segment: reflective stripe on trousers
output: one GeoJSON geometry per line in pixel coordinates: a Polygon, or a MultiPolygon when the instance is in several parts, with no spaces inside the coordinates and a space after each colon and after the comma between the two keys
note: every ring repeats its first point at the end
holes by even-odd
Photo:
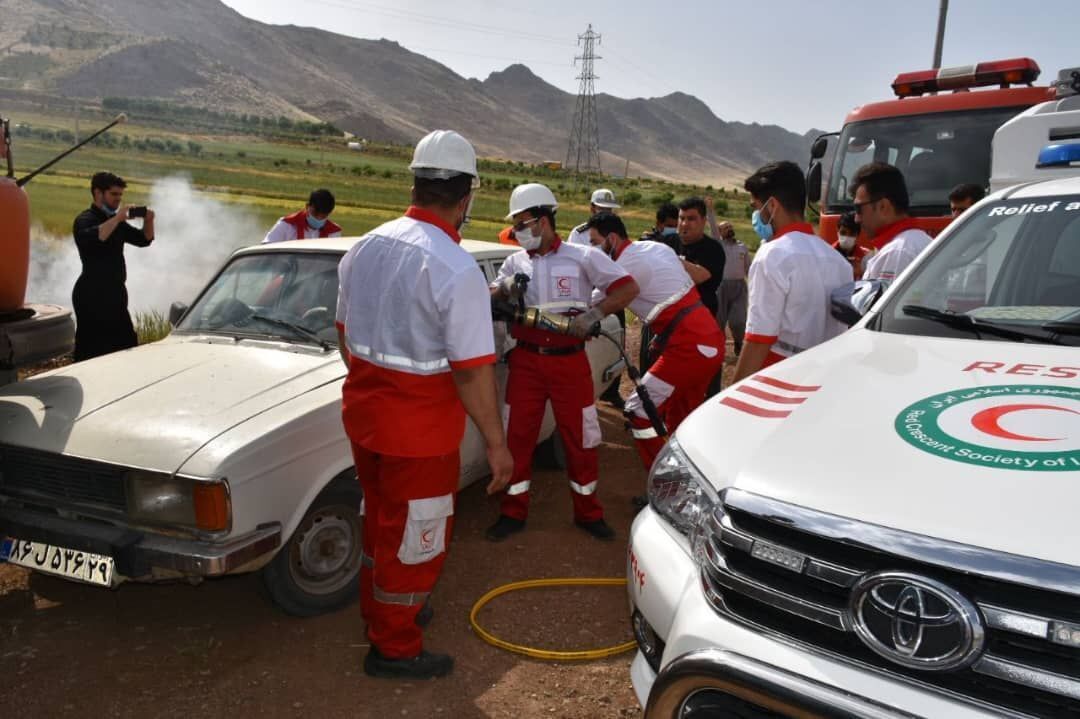
{"type": "Polygon", "coordinates": [[[374,601],[386,604],[391,604],[403,606],[422,606],[429,596],[431,592],[397,593],[386,592],[376,585],[373,584],[372,588],[374,601]]]}

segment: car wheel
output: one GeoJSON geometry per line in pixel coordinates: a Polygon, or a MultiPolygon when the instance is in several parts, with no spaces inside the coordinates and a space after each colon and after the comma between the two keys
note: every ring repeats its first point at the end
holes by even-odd
{"type": "Polygon", "coordinates": [[[358,480],[353,476],[334,480],[315,499],[291,537],[274,558],[262,571],[263,581],[273,601],[289,615],[308,617],[335,611],[356,601],[359,591],[359,576],[362,552],[362,523],[361,506],[363,494],[358,480]]]}

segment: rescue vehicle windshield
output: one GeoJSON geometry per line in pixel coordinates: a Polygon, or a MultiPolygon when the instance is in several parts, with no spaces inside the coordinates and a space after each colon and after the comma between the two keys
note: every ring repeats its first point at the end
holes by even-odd
{"type": "Polygon", "coordinates": [[[972,339],[1027,341],[1080,346],[1080,194],[1018,199],[1005,199],[981,204],[958,221],[962,223],[919,264],[890,297],[869,327],[887,332],[972,339]]]}
{"type": "Polygon", "coordinates": [[[329,341],[336,342],[335,316],[338,286],[337,268],[342,254],[323,252],[268,252],[238,256],[231,260],[202,294],[177,327],[181,331],[220,334],[236,337],[271,338],[320,344],[329,341]]]}
{"type": "Polygon", "coordinates": [[[949,216],[949,192],[960,183],[972,183],[984,187],[988,185],[991,171],[991,143],[994,133],[1002,124],[1026,108],[1011,107],[883,118],[849,123],[841,133],[830,179],[826,202],[827,212],[838,214],[851,209],[851,183],[859,168],[871,162],[886,162],[899,168],[904,175],[909,193],[911,216],[949,216]]]}

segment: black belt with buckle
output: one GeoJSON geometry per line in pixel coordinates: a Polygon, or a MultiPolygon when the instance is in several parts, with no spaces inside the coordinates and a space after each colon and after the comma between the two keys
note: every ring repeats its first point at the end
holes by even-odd
{"type": "Polygon", "coordinates": [[[585,344],[578,344],[570,346],[552,347],[542,346],[526,342],[518,341],[515,348],[524,350],[542,355],[569,355],[585,350],[585,344]]]}

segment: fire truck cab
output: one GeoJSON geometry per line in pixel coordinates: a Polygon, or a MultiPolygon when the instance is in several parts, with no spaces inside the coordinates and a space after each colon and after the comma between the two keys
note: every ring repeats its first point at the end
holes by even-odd
{"type": "Polygon", "coordinates": [[[965,182],[988,186],[991,174],[991,146],[994,133],[1007,121],[1031,107],[1055,99],[1055,87],[1033,86],[1041,71],[1035,60],[1022,58],[958,67],[898,74],[892,85],[897,99],[857,106],[848,116],[834,144],[825,135],[814,143],[808,175],[808,197],[811,202],[821,202],[820,236],[831,243],[836,240],[838,219],[844,212],[852,210],[850,184],[860,166],[876,161],[891,163],[904,173],[910,196],[910,213],[932,237],[950,222],[948,195],[954,186],[965,182]],[[828,173],[824,157],[832,155],[828,173]],[[831,144],[835,152],[827,152],[831,144]]]}

